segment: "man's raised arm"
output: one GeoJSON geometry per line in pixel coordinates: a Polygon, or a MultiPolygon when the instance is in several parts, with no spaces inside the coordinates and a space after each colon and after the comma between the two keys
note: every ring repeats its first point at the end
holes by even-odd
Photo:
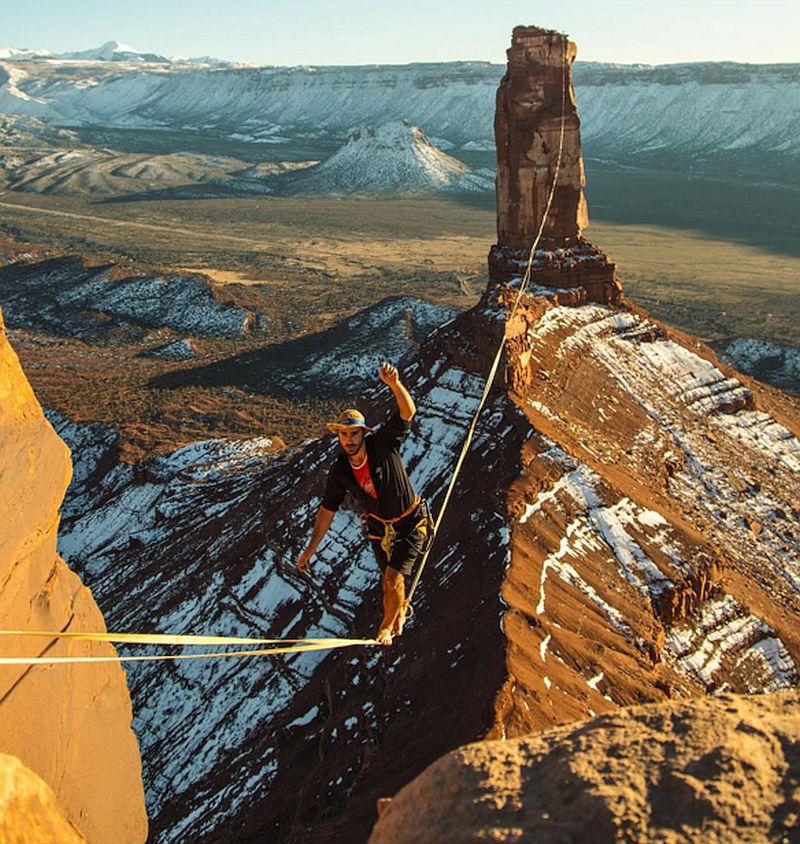
{"type": "Polygon", "coordinates": [[[335,512],[320,506],[316,516],[312,536],[307,547],[298,558],[297,565],[301,571],[308,571],[311,559],[316,551],[319,544],[327,532],[332,521],[335,512]]]}
{"type": "Polygon", "coordinates": [[[397,368],[385,361],[380,368],[380,378],[392,391],[396,399],[400,416],[406,422],[410,421],[416,413],[416,406],[414,400],[400,380],[397,368]]]}

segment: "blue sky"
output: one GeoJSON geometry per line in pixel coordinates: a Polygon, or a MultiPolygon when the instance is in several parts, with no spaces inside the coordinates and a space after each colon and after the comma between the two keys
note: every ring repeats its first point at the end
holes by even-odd
{"type": "Polygon", "coordinates": [[[796,0],[765,0],[759,4],[736,0],[677,0],[655,3],[644,0],[526,0],[464,0],[440,2],[433,0],[232,0],[124,0],[33,0],[7,5],[0,24],[0,47],[25,47],[58,51],[88,49],[113,38],[140,50],[184,56],[210,55],[257,64],[355,64],[474,59],[503,62],[512,27],[520,22],[566,31],[579,47],[579,60],[660,63],[688,61],[800,62],[800,2],[796,0]]]}

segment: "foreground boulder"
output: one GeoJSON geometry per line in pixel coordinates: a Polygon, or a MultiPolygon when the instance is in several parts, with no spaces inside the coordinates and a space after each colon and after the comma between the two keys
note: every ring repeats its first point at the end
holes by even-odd
{"type": "Polygon", "coordinates": [[[514,741],[488,741],[467,745],[442,757],[402,790],[380,816],[369,844],[413,844],[447,841],[451,844],[476,840],[501,842],[652,841],[795,841],[800,823],[800,694],[794,693],[749,697],[733,695],[637,707],[514,741]]]}
{"type": "Polygon", "coordinates": [[[0,839],[7,844],[82,844],[85,840],[71,823],[65,819],[50,788],[15,757],[0,754],[0,839]]]}

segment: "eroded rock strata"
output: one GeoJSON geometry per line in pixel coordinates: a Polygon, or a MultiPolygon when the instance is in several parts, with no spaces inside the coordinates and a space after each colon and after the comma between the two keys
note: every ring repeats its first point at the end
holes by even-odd
{"type": "MultiPolygon", "coordinates": [[[[596,304],[570,308],[528,295],[516,320],[509,322],[506,304],[514,289],[497,288],[477,307],[435,331],[403,374],[420,410],[403,452],[416,486],[438,508],[500,336],[510,334],[506,365],[492,392],[417,597],[415,616],[396,647],[160,667],[143,665],[130,673],[155,841],[186,837],[227,840],[324,841],[367,839],[377,798],[391,795],[443,752],[471,740],[524,734],[641,702],[720,691],[777,691],[795,688],[800,660],[797,520],[798,420],[789,406],[745,378],[719,366],[708,347],[655,323],[639,311],[596,304]]],[[[276,454],[268,440],[202,442],[139,466],[113,465],[104,460],[114,437],[64,422],[61,433],[91,457],[62,532],[62,546],[93,585],[113,627],[283,637],[372,635],[378,619],[378,573],[352,514],[339,514],[310,576],[299,575],[293,563],[311,528],[324,470],[337,448],[329,438],[276,454]]],[[[390,407],[384,391],[366,392],[362,406],[370,422],[385,419],[390,407]]]]}
{"type": "MultiPolygon", "coordinates": [[[[0,751],[15,756],[50,786],[65,817],[91,842],[142,842],[147,834],[139,752],[131,726],[131,705],[123,672],[117,664],[60,666],[0,666],[0,751]]],[[[0,314],[0,525],[0,630],[39,630],[104,631],[104,620],[90,592],[56,552],[59,507],[71,475],[70,453],[46,420],[7,340],[0,314]]],[[[111,645],[66,642],[45,637],[36,640],[2,636],[2,654],[23,656],[114,655],[111,645]]]]}

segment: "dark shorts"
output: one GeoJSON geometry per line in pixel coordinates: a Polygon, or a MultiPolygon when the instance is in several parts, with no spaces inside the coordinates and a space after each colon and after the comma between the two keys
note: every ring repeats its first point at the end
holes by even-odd
{"type": "MultiPolygon", "coordinates": [[[[382,548],[380,539],[370,538],[370,543],[381,571],[384,572],[387,566],[398,571],[407,577],[411,575],[415,563],[425,546],[428,530],[425,517],[420,513],[414,513],[408,520],[408,524],[398,523],[390,557],[382,548]]],[[[369,532],[373,536],[384,527],[374,520],[369,520],[369,532]]]]}

